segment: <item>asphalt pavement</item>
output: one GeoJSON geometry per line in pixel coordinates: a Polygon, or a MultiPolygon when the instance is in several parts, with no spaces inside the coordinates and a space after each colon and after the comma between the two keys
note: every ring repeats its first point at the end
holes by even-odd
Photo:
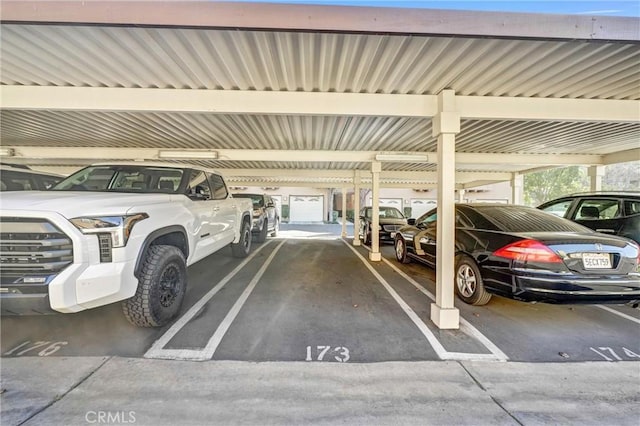
{"type": "Polygon", "coordinates": [[[593,424],[638,425],[640,394],[640,311],[626,306],[560,306],[524,303],[496,297],[485,307],[473,307],[457,302],[462,317],[460,330],[439,330],[428,320],[435,286],[433,270],[417,264],[401,265],[394,260],[392,246],[382,246],[383,262],[369,262],[366,247],[352,247],[350,239],[340,239],[340,225],[284,225],[280,237],[255,246],[250,259],[236,259],[224,250],[188,268],[189,287],[180,319],[161,329],[140,329],[127,323],[118,304],[74,314],[33,317],[1,317],[0,420],[1,425],[65,424],[219,425],[246,424],[365,424],[370,425],[437,424],[593,424]]]}

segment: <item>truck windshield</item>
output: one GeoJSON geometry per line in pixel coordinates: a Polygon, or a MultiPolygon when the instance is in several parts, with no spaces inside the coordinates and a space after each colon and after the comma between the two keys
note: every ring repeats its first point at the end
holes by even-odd
{"type": "Polygon", "coordinates": [[[90,166],[71,175],[54,186],[50,190],[65,191],[102,191],[148,193],[178,193],[183,176],[183,169],[164,167],[138,166],[90,166]]]}
{"type": "Polygon", "coordinates": [[[233,194],[234,198],[248,198],[252,200],[253,206],[255,208],[259,208],[264,207],[264,200],[262,195],[256,194],[233,194]]]}

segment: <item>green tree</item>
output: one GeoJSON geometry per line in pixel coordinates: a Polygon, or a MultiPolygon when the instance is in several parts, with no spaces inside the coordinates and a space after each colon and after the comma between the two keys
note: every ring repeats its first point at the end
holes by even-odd
{"type": "Polygon", "coordinates": [[[532,206],[536,206],[546,201],[571,193],[589,190],[589,184],[586,167],[578,166],[565,167],[553,169],[527,174],[524,177],[524,198],[525,204],[532,206]]]}
{"type": "Polygon", "coordinates": [[[621,163],[609,165],[605,167],[605,172],[602,183],[602,190],[625,191],[637,191],[640,186],[640,161],[633,161],[631,162],[621,163]]]}

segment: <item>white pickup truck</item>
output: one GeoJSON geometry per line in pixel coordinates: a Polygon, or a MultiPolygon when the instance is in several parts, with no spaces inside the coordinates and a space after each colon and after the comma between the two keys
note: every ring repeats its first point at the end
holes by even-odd
{"type": "Polygon", "coordinates": [[[210,170],[183,165],[134,162],[124,163],[95,164],[78,171],[47,191],[4,192],[0,194],[0,304],[3,314],[71,313],[121,301],[124,313],[131,323],[143,327],[162,326],[178,315],[187,286],[186,267],[229,245],[236,257],[245,257],[250,253],[252,205],[250,200],[233,198],[220,174],[210,170]]]}

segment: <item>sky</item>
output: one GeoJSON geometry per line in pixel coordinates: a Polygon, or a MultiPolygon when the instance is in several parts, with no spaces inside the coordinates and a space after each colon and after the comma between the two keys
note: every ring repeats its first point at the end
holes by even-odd
{"type": "Polygon", "coordinates": [[[399,1],[379,0],[234,0],[238,1],[254,1],[273,3],[304,4],[318,4],[360,6],[391,7],[467,10],[492,11],[570,14],[613,16],[640,17],[640,0],[551,0],[524,1],[514,0],[501,0],[493,1],[471,0],[464,1],[448,0],[429,1],[417,0],[403,0],[399,1]]]}

